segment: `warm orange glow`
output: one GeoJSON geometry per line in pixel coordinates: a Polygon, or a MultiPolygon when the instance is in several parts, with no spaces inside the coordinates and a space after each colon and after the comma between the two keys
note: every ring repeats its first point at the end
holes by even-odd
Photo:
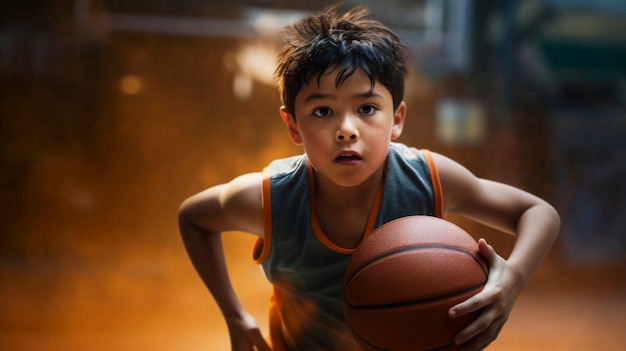
{"type": "MultiPolygon", "coordinates": [[[[229,350],[228,331],[216,304],[194,271],[179,236],[176,217],[179,203],[194,193],[245,172],[259,171],[273,159],[303,152],[292,144],[279,115],[280,100],[272,81],[274,47],[251,41],[241,42],[231,37],[168,35],[145,33],[109,32],[104,14],[97,33],[80,32],[69,38],[72,26],[63,11],[41,11],[40,17],[57,14],[60,19],[35,22],[30,30],[21,22],[2,30],[6,49],[0,62],[15,62],[16,69],[3,65],[0,126],[0,331],[0,350],[129,350],[229,350]],[[45,28],[59,23],[57,34],[44,34],[45,28]],[[30,63],[36,66],[35,73],[25,74],[30,63]],[[17,54],[10,56],[14,44],[17,54]]],[[[565,261],[556,247],[518,302],[499,338],[488,351],[559,351],[622,350],[626,344],[626,276],[624,267],[576,266],[565,261]]],[[[415,75],[409,80],[406,98],[409,114],[401,142],[449,154],[479,173],[519,184],[527,174],[536,177],[525,184],[553,194],[550,179],[541,178],[550,171],[540,163],[550,157],[540,139],[530,147],[511,138],[513,126],[505,125],[505,138],[479,134],[489,142],[462,149],[436,143],[433,112],[442,89],[439,82],[415,75]],[[519,161],[521,151],[525,151],[526,163],[519,161]]],[[[269,288],[260,267],[251,260],[255,237],[242,233],[226,233],[224,243],[231,277],[244,306],[254,315],[267,336],[269,288]]],[[[505,256],[515,238],[503,237],[471,223],[465,223],[470,233],[486,237],[505,256]]],[[[269,26],[265,16],[256,25],[269,26]]],[[[527,139],[536,138],[534,130],[529,130],[527,139]]],[[[28,17],[19,11],[18,22],[28,17]]],[[[107,2],[75,1],[82,4],[107,2]]],[[[589,233],[589,241],[600,233],[589,233]]]]}
{"type": "Polygon", "coordinates": [[[124,94],[131,95],[135,95],[140,93],[143,89],[143,81],[139,77],[132,75],[125,75],[120,81],[120,89],[124,94]]]}

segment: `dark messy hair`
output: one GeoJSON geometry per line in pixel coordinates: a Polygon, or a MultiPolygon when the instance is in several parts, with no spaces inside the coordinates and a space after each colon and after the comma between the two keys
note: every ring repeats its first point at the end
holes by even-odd
{"type": "Polygon", "coordinates": [[[306,17],[285,28],[286,42],[280,53],[276,74],[282,102],[288,112],[294,114],[295,97],[304,85],[308,84],[313,77],[319,83],[322,75],[330,69],[338,72],[335,83],[338,87],[355,72],[360,69],[367,75],[372,85],[377,81],[390,91],[393,101],[394,111],[403,99],[404,89],[404,82],[407,72],[406,62],[407,58],[407,49],[396,34],[380,22],[365,18],[369,13],[367,8],[359,6],[341,15],[338,4],[324,10],[318,15],[306,17]]]}

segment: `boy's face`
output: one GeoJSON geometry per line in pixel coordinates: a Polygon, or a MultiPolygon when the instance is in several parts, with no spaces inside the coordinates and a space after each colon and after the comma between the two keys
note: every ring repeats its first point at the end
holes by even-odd
{"type": "Polygon", "coordinates": [[[338,88],[335,86],[336,72],[327,71],[321,78],[318,86],[316,79],[312,79],[310,83],[302,88],[295,98],[295,118],[283,108],[281,112],[283,120],[287,123],[293,142],[303,147],[312,165],[320,175],[341,186],[355,186],[361,184],[377,172],[381,172],[386,160],[390,141],[399,137],[402,131],[406,108],[404,101],[394,111],[391,93],[382,85],[376,82],[373,88],[366,74],[359,69],[338,88]]]}

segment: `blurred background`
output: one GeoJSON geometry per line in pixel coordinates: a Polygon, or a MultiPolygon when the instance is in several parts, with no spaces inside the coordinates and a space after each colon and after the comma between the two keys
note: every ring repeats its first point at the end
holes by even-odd
{"type": "MultiPolygon", "coordinates": [[[[187,196],[242,173],[260,170],[273,159],[302,152],[290,142],[278,114],[280,102],[273,79],[278,29],[302,16],[319,11],[333,1],[264,0],[61,0],[53,1],[3,2],[0,6],[0,343],[1,350],[228,350],[229,341],[222,317],[187,258],[177,229],[177,207],[187,196]]],[[[489,350],[619,350],[626,342],[626,99],[626,3],[616,0],[451,0],[359,1],[371,7],[374,17],[391,26],[410,47],[412,65],[406,93],[408,116],[401,142],[443,153],[460,161],[479,176],[502,181],[536,193],[558,207],[564,228],[550,255],[520,299],[500,337],[489,350]]],[[[266,309],[270,286],[250,257],[254,238],[241,232],[224,237],[230,271],[243,303],[267,331],[266,309]]],[[[474,236],[487,237],[504,257],[509,253],[515,239],[451,216],[474,236]]],[[[358,2],[344,1],[345,9],[358,2]]]]}

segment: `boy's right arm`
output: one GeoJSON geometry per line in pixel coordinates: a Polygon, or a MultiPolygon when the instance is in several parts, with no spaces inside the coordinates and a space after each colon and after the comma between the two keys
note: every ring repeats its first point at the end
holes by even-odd
{"type": "Polygon", "coordinates": [[[263,216],[261,203],[262,173],[251,173],[236,178],[230,182],[207,189],[185,200],[179,209],[179,226],[185,247],[194,267],[216,301],[227,323],[231,340],[232,350],[243,351],[253,350],[270,351],[269,347],[263,338],[256,322],[242,307],[233,289],[226,267],[221,238],[221,233],[225,231],[244,231],[263,237],[263,216]]]}

